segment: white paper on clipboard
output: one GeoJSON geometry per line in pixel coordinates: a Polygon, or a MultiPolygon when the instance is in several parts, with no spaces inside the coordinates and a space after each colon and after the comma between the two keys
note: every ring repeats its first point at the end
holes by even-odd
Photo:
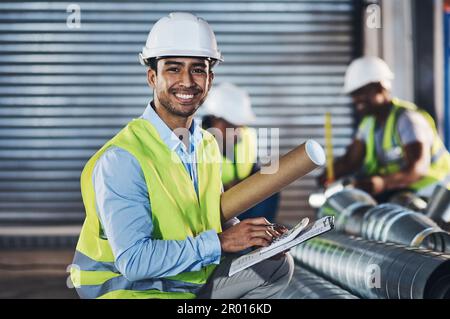
{"type": "Polygon", "coordinates": [[[293,239],[281,245],[278,245],[272,249],[264,249],[260,248],[237,258],[232,263],[229,272],[229,277],[240,271],[245,269],[259,262],[291,248],[321,234],[328,232],[334,228],[334,216],[326,216],[316,221],[311,225],[308,226],[303,230],[293,239]]]}

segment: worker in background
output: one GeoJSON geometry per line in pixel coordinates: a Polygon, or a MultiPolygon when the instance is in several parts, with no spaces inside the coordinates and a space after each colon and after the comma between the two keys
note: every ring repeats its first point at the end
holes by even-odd
{"type": "MultiPolygon", "coordinates": [[[[202,123],[203,128],[209,130],[218,140],[219,147],[222,152],[222,180],[225,190],[235,185],[260,169],[257,159],[257,136],[256,131],[247,126],[255,122],[256,118],[251,106],[250,97],[246,91],[230,83],[223,83],[212,89],[204,105],[206,114],[203,118],[202,123]],[[218,134],[214,134],[216,129],[218,134]]],[[[279,198],[279,192],[238,216],[240,220],[257,217],[264,217],[271,222],[274,222],[278,208],[279,198]]]]}
{"type": "Polygon", "coordinates": [[[216,140],[193,120],[194,114],[206,98],[214,77],[213,68],[222,59],[212,30],[207,22],[189,13],[177,12],[161,19],[153,26],[140,57],[141,64],[147,66],[147,81],[153,92],[153,98],[140,118],[132,121],[96,153],[86,164],[81,177],[81,189],[86,212],[86,217],[77,246],[71,273],[72,282],[82,298],[268,298],[276,296],[286,287],[292,275],[293,267],[292,257],[287,253],[263,262],[228,278],[231,257],[225,258],[227,253],[233,253],[252,247],[266,246],[283,232],[270,230],[264,218],[251,219],[241,222],[234,220],[225,225],[221,225],[220,200],[222,189],[220,170],[221,156],[216,140]]]}
{"type": "MultiPolygon", "coordinates": [[[[351,96],[357,111],[362,118],[353,141],[346,151],[345,155],[334,162],[334,168],[335,178],[353,174],[355,178],[352,184],[356,187],[366,191],[375,196],[378,201],[385,202],[398,191],[410,190],[422,196],[429,196],[436,184],[449,185],[450,161],[450,156],[438,135],[434,122],[429,114],[412,103],[404,101],[391,96],[391,82],[394,76],[385,62],[379,58],[366,56],[357,59],[350,64],[345,75],[344,91],[351,96]]],[[[320,184],[326,184],[326,173],[319,177],[320,184]]]]}

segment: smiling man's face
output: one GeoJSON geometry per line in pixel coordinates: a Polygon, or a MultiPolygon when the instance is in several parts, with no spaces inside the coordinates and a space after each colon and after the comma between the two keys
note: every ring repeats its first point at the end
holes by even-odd
{"type": "Polygon", "coordinates": [[[157,71],[149,69],[148,74],[148,80],[154,91],[154,97],[155,103],[160,105],[166,109],[170,114],[182,117],[188,117],[194,114],[204,101],[211,86],[212,82],[214,76],[210,69],[210,61],[204,58],[186,57],[169,57],[159,59],[157,63],[157,71]]]}

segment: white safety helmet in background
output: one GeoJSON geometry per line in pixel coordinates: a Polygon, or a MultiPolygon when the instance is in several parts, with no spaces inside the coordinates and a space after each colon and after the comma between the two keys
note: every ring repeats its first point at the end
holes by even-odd
{"type": "Polygon", "coordinates": [[[246,91],[230,83],[223,83],[215,87],[212,88],[204,104],[204,109],[207,114],[222,118],[234,125],[238,126],[249,125],[255,122],[256,117],[252,109],[250,97],[246,91]]]}
{"type": "Polygon", "coordinates": [[[218,49],[216,39],[213,30],[206,21],[190,13],[180,12],[173,12],[157,21],[152,28],[148,36],[146,43],[142,51],[139,55],[139,60],[142,65],[146,65],[145,60],[151,58],[157,58],[167,56],[204,57],[220,61],[223,61],[222,55],[218,49]]]}
{"type": "Polygon", "coordinates": [[[387,64],[380,58],[373,56],[364,56],[353,61],[348,67],[345,74],[344,93],[349,94],[358,89],[368,84],[379,82],[386,89],[390,90],[394,75],[387,64]]]}

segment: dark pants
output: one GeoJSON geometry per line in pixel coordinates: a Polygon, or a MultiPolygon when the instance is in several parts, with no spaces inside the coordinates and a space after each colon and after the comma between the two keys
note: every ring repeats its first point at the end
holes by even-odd
{"type": "Polygon", "coordinates": [[[235,256],[230,256],[224,259],[216,268],[209,278],[207,282],[200,290],[197,294],[197,299],[267,299],[278,298],[283,290],[287,287],[293,275],[294,265],[293,259],[290,254],[286,254],[277,258],[273,257],[262,261],[229,277],[228,275],[232,261],[235,256]]]}
{"type": "Polygon", "coordinates": [[[248,218],[263,217],[267,219],[271,223],[275,222],[276,217],[278,210],[279,203],[280,197],[280,193],[276,193],[270,197],[253,207],[248,210],[237,216],[239,220],[243,220],[248,218]]]}

